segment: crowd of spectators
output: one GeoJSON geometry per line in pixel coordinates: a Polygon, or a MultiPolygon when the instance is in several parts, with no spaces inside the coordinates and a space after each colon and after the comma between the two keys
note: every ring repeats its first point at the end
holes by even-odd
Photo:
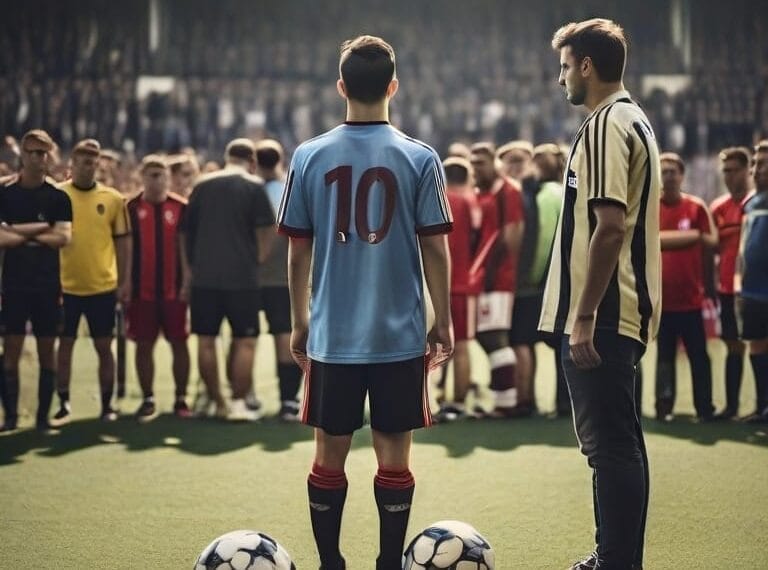
{"type": "Polygon", "coordinates": [[[235,136],[273,136],[285,142],[288,149],[341,121],[344,107],[332,81],[340,41],[362,32],[385,36],[397,49],[401,89],[393,104],[393,123],[442,151],[454,140],[491,140],[502,142],[513,139],[568,141],[583,119],[578,111],[562,104],[562,91],[556,83],[558,64],[548,44],[553,30],[565,21],[598,14],[614,18],[627,27],[633,54],[626,78],[628,87],[647,109],[662,147],[688,156],[712,153],[725,145],[749,143],[768,130],[768,46],[765,31],[768,7],[756,2],[650,2],[621,5],[601,0],[572,3],[560,0],[540,5],[516,1],[482,0],[473,3],[376,0],[355,3],[265,0],[261,2],[181,0],[103,4],[94,0],[50,2],[33,0],[3,13],[0,38],[0,133],[19,135],[32,127],[46,128],[65,149],[86,136],[95,136],[107,146],[131,153],[178,149],[190,145],[209,157],[235,136]],[[683,74],[689,78],[688,87],[676,93],[662,88],[644,92],[642,79],[649,74],[683,74]],[[673,31],[671,9],[676,4],[689,11],[687,44],[673,31]],[[169,77],[164,87],[146,78],[169,77]]]}

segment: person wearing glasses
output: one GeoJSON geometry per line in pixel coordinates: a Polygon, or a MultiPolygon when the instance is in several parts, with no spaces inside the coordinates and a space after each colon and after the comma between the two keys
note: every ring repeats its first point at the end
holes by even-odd
{"type": "Polygon", "coordinates": [[[2,270],[2,291],[4,338],[4,373],[0,379],[0,391],[4,412],[4,420],[0,432],[11,432],[18,427],[19,372],[18,368],[28,320],[36,338],[40,372],[39,380],[36,428],[43,430],[49,429],[48,415],[53,395],[55,376],[54,343],[60,327],[61,301],[59,249],[68,243],[71,237],[72,208],[69,196],[46,180],[54,142],[46,131],[36,129],[28,132],[21,138],[21,170],[18,177],[0,188],[0,246],[6,250],[2,270]]]}

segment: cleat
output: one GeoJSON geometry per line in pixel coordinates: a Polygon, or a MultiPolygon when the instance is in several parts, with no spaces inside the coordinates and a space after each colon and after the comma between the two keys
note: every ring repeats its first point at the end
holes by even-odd
{"type": "Polygon", "coordinates": [[[285,400],[281,403],[281,407],[278,416],[282,421],[292,423],[301,422],[300,411],[300,406],[298,400],[285,400]]]}
{"type": "Polygon", "coordinates": [[[226,420],[233,422],[253,422],[258,421],[261,417],[260,411],[251,409],[247,406],[245,399],[233,399],[230,404],[230,408],[226,416],[226,420]]]}
{"type": "Polygon", "coordinates": [[[61,427],[70,423],[71,419],[71,407],[68,401],[67,403],[62,404],[59,410],[49,421],[50,426],[56,428],[61,427]]]}
{"type": "Polygon", "coordinates": [[[118,413],[110,406],[103,410],[100,416],[100,421],[107,423],[115,422],[119,417],[118,413]]]}
{"type": "Polygon", "coordinates": [[[142,424],[151,422],[153,420],[159,415],[156,406],[154,402],[150,400],[144,400],[136,412],[135,415],[137,421],[142,424]]]}
{"type": "Polygon", "coordinates": [[[182,400],[177,400],[174,404],[173,411],[174,415],[178,418],[187,419],[192,417],[193,413],[187,404],[185,400],[181,399],[182,400]]]}

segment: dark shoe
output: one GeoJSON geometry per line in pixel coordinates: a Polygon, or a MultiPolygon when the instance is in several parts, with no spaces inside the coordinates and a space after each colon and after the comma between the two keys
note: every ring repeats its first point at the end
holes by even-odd
{"type": "Polygon", "coordinates": [[[719,413],[714,416],[719,421],[728,421],[736,419],[737,415],[736,410],[729,408],[725,408],[719,413]]]}
{"type": "Polygon", "coordinates": [[[346,563],[344,558],[341,558],[340,562],[336,564],[332,565],[323,566],[323,565],[320,566],[320,570],[346,570],[346,563]]]}
{"type": "Polygon", "coordinates": [[[155,419],[158,415],[157,409],[155,403],[149,400],[144,400],[134,415],[139,423],[148,423],[155,419]]]}
{"type": "Polygon", "coordinates": [[[0,434],[5,435],[12,433],[17,430],[18,418],[6,418],[2,425],[0,425],[0,434]]]}
{"type": "Polygon", "coordinates": [[[443,403],[438,411],[433,418],[436,423],[448,423],[465,420],[473,416],[464,407],[463,405],[458,405],[454,403],[443,403]]]}
{"type": "Polygon", "coordinates": [[[56,428],[61,427],[71,422],[71,407],[68,401],[67,403],[62,404],[59,410],[53,417],[49,422],[51,426],[56,428]]]}
{"type": "Polygon", "coordinates": [[[490,411],[486,413],[484,417],[488,419],[511,419],[531,417],[533,414],[533,406],[520,405],[518,406],[505,407],[503,406],[497,406],[490,411]]]}
{"type": "Polygon", "coordinates": [[[187,404],[185,400],[179,399],[174,404],[173,411],[174,415],[178,418],[185,419],[191,418],[194,414],[187,404]]]}
{"type": "Polygon", "coordinates": [[[761,424],[768,423],[768,412],[760,413],[756,412],[741,419],[742,422],[750,424],[761,424]]]}
{"type": "Polygon", "coordinates": [[[596,567],[597,563],[597,556],[595,551],[588,556],[584,559],[572,565],[568,570],[592,570],[596,567]]]}
{"type": "Polygon", "coordinates": [[[100,418],[101,422],[110,423],[116,421],[119,417],[118,413],[110,406],[102,411],[100,418]]]}

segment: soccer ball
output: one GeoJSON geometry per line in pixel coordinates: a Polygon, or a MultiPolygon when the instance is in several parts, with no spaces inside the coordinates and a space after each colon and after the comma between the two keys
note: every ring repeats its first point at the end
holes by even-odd
{"type": "Polygon", "coordinates": [[[193,570],[295,570],[295,566],[288,553],[279,543],[269,536],[260,532],[248,530],[237,530],[225,534],[215,539],[204,549],[196,561],[193,570]]]}
{"type": "Polygon", "coordinates": [[[469,524],[458,521],[448,520],[434,523],[422,531],[411,541],[404,554],[403,570],[494,570],[495,555],[491,546],[479,532],[469,524]]]}

